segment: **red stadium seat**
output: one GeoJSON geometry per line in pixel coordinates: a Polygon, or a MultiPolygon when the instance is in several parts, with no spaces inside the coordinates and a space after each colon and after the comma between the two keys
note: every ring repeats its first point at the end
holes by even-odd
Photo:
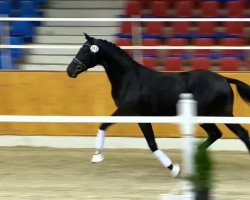
{"type": "Polygon", "coordinates": [[[239,1],[230,1],[226,2],[225,6],[226,14],[227,17],[243,17],[244,15],[244,2],[241,0],[237,0],[239,1]]]}
{"type": "Polygon", "coordinates": [[[232,57],[223,57],[225,58],[221,58],[219,59],[220,65],[220,67],[222,71],[236,71],[240,69],[240,60],[236,58],[232,57]]]}
{"type": "Polygon", "coordinates": [[[117,46],[132,46],[132,39],[126,38],[116,38],[116,42],[115,42],[117,46]]]}
{"type": "MultiPolygon", "coordinates": [[[[132,39],[126,38],[116,38],[116,42],[115,40],[116,45],[120,47],[121,46],[132,46],[133,44],[132,43],[132,39]]],[[[124,50],[129,54],[132,55],[132,51],[133,50],[129,49],[124,50]]]]}
{"type": "Polygon", "coordinates": [[[142,9],[146,8],[148,4],[148,0],[133,0],[138,2],[141,9],[142,9]]]}
{"type": "MultiPolygon", "coordinates": [[[[224,38],[220,40],[220,45],[225,46],[241,46],[245,45],[244,39],[240,38],[224,38]]],[[[238,57],[243,59],[244,58],[239,56],[241,55],[244,56],[244,51],[242,50],[234,50],[228,49],[230,50],[222,50],[222,55],[226,55],[235,56],[237,57],[238,54],[238,57]]]]}
{"type": "Polygon", "coordinates": [[[153,68],[157,66],[157,58],[153,57],[143,57],[143,64],[144,66],[149,68],[153,68]]]}
{"type": "Polygon", "coordinates": [[[201,9],[201,16],[204,17],[218,17],[219,15],[219,6],[220,4],[216,1],[201,1],[200,7],[201,9]]]}
{"type": "Polygon", "coordinates": [[[131,0],[132,1],[126,1],[125,10],[125,16],[131,17],[135,16],[139,17],[137,16],[141,16],[141,7],[140,7],[141,5],[139,1],[135,1],[131,0]]]}
{"type": "Polygon", "coordinates": [[[122,34],[131,35],[132,33],[132,22],[124,21],[125,22],[121,22],[120,27],[120,33],[122,34]]]}
{"type": "MultiPolygon", "coordinates": [[[[211,38],[196,38],[192,40],[192,45],[197,46],[211,46],[215,45],[215,40],[211,38]]],[[[202,56],[211,57],[213,55],[213,51],[210,49],[203,50],[201,49],[197,49],[193,51],[193,55],[196,56],[202,56]]]]}
{"type": "Polygon", "coordinates": [[[216,22],[198,22],[197,25],[197,29],[196,33],[198,37],[204,37],[215,38],[217,37],[216,26],[216,22]]]}
{"type": "Polygon", "coordinates": [[[244,35],[244,22],[225,22],[224,24],[225,30],[226,31],[224,31],[226,35],[233,36],[243,37],[244,35]]]}
{"type": "MultiPolygon", "coordinates": [[[[168,40],[167,38],[166,45],[173,46],[184,46],[188,44],[188,43],[187,39],[181,38],[169,38],[168,40]]],[[[172,49],[168,50],[168,56],[174,56],[181,57],[185,58],[187,54],[187,52],[185,50],[181,49],[172,49]]]]}
{"type": "Polygon", "coordinates": [[[191,38],[193,34],[190,32],[189,28],[191,27],[191,23],[189,22],[183,21],[185,22],[174,22],[171,24],[172,32],[172,37],[185,38],[191,38]]]}
{"type": "Polygon", "coordinates": [[[165,37],[164,24],[163,22],[147,22],[149,23],[145,23],[144,28],[145,26],[145,31],[143,35],[144,38],[152,38],[161,39],[165,37]]]}
{"type": "Polygon", "coordinates": [[[182,58],[170,57],[166,57],[164,60],[164,71],[183,71],[183,60],[182,58]]]}
{"type": "Polygon", "coordinates": [[[174,5],[175,15],[177,17],[192,17],[193,13],[193,2],[191,1],[185,0],[181,0],[183,1],[176,1],[174,5]]]}
{"type": "Polygon", "coordinates": [[[193,58],[191,62],[191,68],[194,70],[201,69],[205,70],[209,70],[211,67],[210,59],[205,57],[195,57],[197,58],[193,58]]]}
{"type": "Polygon", "coordinates": [[[172,34],[185,34],[189,32],[190,22],[173,22],[172,25],[172,34]]]}
{"type": "MultiPolygon", "coordinates": [[[[142,39],[142,45],[145,46],[157,46],[161,45],[161,41],[159,39],[149,38],[144,38],[146,39],[142,39]]],[[[158,54],[158,50],[154,49],[144,49],[143,52],[144,56],[145,55],[157,56],[158,54]]]]}
{"type": "Polygon", "coordinates": [[[165,1],[161,0],[162,1],[151,1],[150,8],[150,15],[154,17],[167,17],[168,15],[169,4],[165,1]]]}
{"type": "Polygon", "coordinates": [[[245,63],[247,67],[248,70],[250,70],[250,58],[248,58],[247,60],[246,58],[246,63],[245,63]]]}

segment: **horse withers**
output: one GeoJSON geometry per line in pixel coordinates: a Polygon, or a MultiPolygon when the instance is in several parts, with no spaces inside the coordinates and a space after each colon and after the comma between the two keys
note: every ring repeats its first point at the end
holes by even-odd
{"type": "MultiPolygon", "coordinates": [[[[199,116],[224,116],[233,117],[233,102],[234,104],[233,91],[229,84],[234,84],[243,100],[250,103],[250,86],[238,80],[225,77],[213,72],[201,70],[197,70],[186,72],[171,73],[154,71],[139,64],[135,61],[124,51],[112,43],[105,40],[93,38],[85,33],[86,41],[82,46],[67,68],[68,77],[76,78],[81,73],[97,65],[103,65],[111,84],[112,92],[112,96],[117,108],[112,115],[115,116],[176,116],[176,104],[181,93],[192,93],[194,98],[197,102],[199,116]]],[[[151,123],[138,123],[139,126],[144,135],[150,149],[163,166],[170,169],[173,176],[179,175],[179,165],[174,165],[168,156],[158,149],[151,123]]],[[[108,123],[104,123],[100,125],[97,135],[96,150],[91,162],[101,162],[104,158],[102,152],[104,145],[106,130],[112,124],[108,123]]],[[[207,148],[223,135],[215,124],[199,124],[207,132],[208,136],[207,140],[202,144],[200,148],[207,148]]],[[[250,153],[250,142],[247,130],[239,124],[226,124],[226,126],[240,138],[246,146],[250,153]]]]}

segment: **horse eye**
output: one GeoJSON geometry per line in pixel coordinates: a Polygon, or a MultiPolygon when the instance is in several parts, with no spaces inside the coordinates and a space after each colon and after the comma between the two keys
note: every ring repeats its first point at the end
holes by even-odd
{"type": "Polygon", "coordinates": [[[82,70],[82,66],[80,65],[79,64],[76,68],[77,71],[81,71],[82,70]]]}

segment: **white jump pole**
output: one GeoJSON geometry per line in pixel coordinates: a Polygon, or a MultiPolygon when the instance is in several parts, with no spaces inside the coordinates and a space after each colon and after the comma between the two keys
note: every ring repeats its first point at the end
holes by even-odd
{"type": "MultiPolygon", "coordinates": [[[[182,136],[184,140],[183,145],[183,153],[182,174],[184,177],[188,177],[193,175],[194,173],[194,160],[195,146],[193,136],[195,132],[195,119],[194,119],[197,114],[197,106],[196,101],[193,100],[193,95],[188,93],[184,93],[180,95],[180,99],[177,104],[177,112],[180,117],[180,129],[182,133],[182,136]]],[[[182,181],[182,194],[167,194],[161,195],[161,200],[194,200],[195,196],[192,183],[186,179],[182,181]]]]}

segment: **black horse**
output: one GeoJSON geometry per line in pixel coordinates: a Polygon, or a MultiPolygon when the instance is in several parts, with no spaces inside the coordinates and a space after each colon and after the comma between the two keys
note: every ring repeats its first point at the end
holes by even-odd
{"type": "MultiPolygon", "coordinates": [[[[79,51],[67,68],[67,72],[70,77],[75,78],[81,73],[99,64],[104,67],[108,77],[112,86],[112,96],[117,107],[117,109],[112,116],[172,116],[176,115],[176,104],[181,93],[192,93],[194,98],[197,102],[199,116],[233,116],[233,92],[229,84],[235,84],[240,95],[246,102],[250,102],[250,86],[238,80],[224,77],[218,74],[208,71],[198,70],[186,72],[172,73],[164,73],[155,71],[142,66],[136,62],[124,51],[115,45],[105,40],[93,38],[85,34],[87,42],[83,44],[79,51]]],[[[178,173],[178,169],[162,151],[158,150],[152,127],[150,123],[139,123],[139,126],[143,133],[151,150],[163,165],[171,170],[174,176],[178,173]]],[[[101,152],[104,144],[105,130],[112,124],[108,123],[102,123],[97,135],[96,152],[91,161],[98,162],[103,160],[103,156],[101,152]]],[[[199,124],[207,132],[208,136],[207,140],[201,146],[207,148],[223,135],[215,124],[199,124]]],[[[247,130],[238,124],[227,124],[225,125],[242,140],[250,153],[250,142],[247,130]]]]}

